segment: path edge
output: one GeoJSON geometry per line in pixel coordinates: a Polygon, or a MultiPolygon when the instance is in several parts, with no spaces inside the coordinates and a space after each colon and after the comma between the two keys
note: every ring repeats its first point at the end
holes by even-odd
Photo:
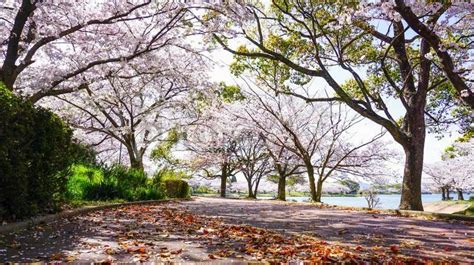
{"type": "Polygon", "coordinates": [[[96,206],[86,206],[70,210],[66,210],[58,213],[35,217],[27,220],[8,224],[0,226],[0,234],[6,234],[15,231],[23,229],[43,223],[50,223],[59,219],[71,217],[95,211],[125,206],[146,204],[165,203],[174,201],[191,200],[189,199],[164,199],[162,200],[153,200],[139,201],[119,203],[114,203],[96,206]]]}

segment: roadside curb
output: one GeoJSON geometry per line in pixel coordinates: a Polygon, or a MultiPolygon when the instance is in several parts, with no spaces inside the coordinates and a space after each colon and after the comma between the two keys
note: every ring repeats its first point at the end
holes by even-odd
{"type": "Polygon", "coordinates": [[[169,202],[176,201],[187,200],[185,199],[166,199],[164,200],[156,200],[140,201],[120,203],[115,203],[103,205],[95,206],[87,206],[75,209],[63,211],[59,213],[36,217],[23,221],[0,226],[0,234],[4,234],[23,229],[43,223],[49,223],[61,219],[75,216],[95,211],[132,205],[149,204],[156,204],[169,202]]]}

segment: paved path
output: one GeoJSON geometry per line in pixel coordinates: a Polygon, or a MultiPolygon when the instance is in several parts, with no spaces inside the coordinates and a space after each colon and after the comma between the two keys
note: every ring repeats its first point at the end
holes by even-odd
{"type": "Polygon", "coordinates": [[[335,243],[352,247],[361,245],[374,247],[385,246],[400,246],[402,253],[425,257],[449,258],[468,263],[474,264],[474,225],[463,222],[450,222],[439,220],[427,220],[416,218],[411,218],[382,214],[374,214],[358,211],[319,208],[313,205],[305,204],[289,204],[274,202],[208,198],[199,198],[193,201],[186,202],[186,207],[190,211],[201,215],[222,217],[226,223],[247,224],[259,227],[272,229],[287,233],[302,233],[318,237],[330,243],[335,243]]]}
{"type": "Polygon", "coordinates": [[[280,260],[289,254],[304,260],[329,254],[358,259],[358,255],[368,257],[386,257],[385,261],[395,257],[409,256],[453,260],[468,264],[474,264],[474,225],[461,222],[432,221],[420,219],[337,209],[327,209],[305,204],[291,205],[276,202],[202,198],[196,200],[143,206],[129,206],[98,211],[37,226],[32,229],[0,236],[0,262],[12,261],[17,262],[48,261],[109,262],[113,261],[122,262],[153,261],[194,262],[210,261],[223,263],[244,263],[248,260],[276,257],[280,260]],[[312,237],[294,237],[295,234],[305,234],[312,237]],[[268,229],[260,230],[242,224],[268,229]]]}

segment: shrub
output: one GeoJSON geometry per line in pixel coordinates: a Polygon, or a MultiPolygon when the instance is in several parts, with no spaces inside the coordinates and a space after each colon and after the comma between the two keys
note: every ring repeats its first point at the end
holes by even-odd
{"type": "Polygon", "coordinates": [[[170,179],[163,181],[163,182],[166,192],[167,197],[172,198],[188,198],[190,195],[190,189],[188,184],[186,181],[177,179],[170,179]]]}
{"type": "Polygon", "coordinates": [[[158,184],[163,182],[167,180],[175,180],[188,179],[192,176],[190,176],[184,171],[176,170],[171,168],[165,167],[156,171],[156,172],[153,177],[153,182],[154,184],[158,184]]]}
{"type": "Polygon", "coordinates": [[[91,148],[91,147],[75,141],[72,145],[72,153],[74,160],[75,163],[80,164],[86,165],[97,166],[97,160],[96,162],[97,155],[96,151],[91,148]]]}
{"type": "Polygon", "coordinates": [[[196,187],[193,187],[193,190],[192,188],[193,193],[202,194],[217,194],[217,191],[207,186],[200,185],[196,187]]]}
{"type": "Polygon", "coordinates": [[[0,83],[0,210],[1,218],[10,219],[22,218],[45,212],[52,212],[58,209],[60,203],[64,198],[67,180],[67,170],[73,161],[72,148],[72,131],[58,116],[43,108],[34,107],[30,102],[18,98],[0,83]]]}
{"type": "Polygon", "coordinates": [[[82,200],[86,197],[84,193],[86,189],[94,183],[100,183],[103,178],[103,173],[101,168],[87,165],[80,164],[76,164],[71,167],[67,185],[67,189],[66,196],[68,200],[82,200]]]}
{"type": "Polygon", "coordinates": [[[68,182],[68,198],[71,200],[112,200],[123,199],[129,201],[144,200],[161,199],[165,197],[164,193],[161,190],[159,185],[153,185],[152,181],[147,178],[146,174],[142,171],[128,168],[121,165],[103,166],[99,167],[82,165],[74,165],[72,172],[68,182]]]}

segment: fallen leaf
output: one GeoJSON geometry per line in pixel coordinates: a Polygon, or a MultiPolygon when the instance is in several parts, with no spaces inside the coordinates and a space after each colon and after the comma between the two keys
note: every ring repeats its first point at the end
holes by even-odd
{"type": "Polygon", "coordinates": [[[182,249],[178,249],[170,252],[172,253],[170,254],[176,255],[182,253],[183,250],[182,249]]]}
{"type": "Polygon", "coordinates": [[[398,254],[399,252],[399,247],[395,245],[391,245],[390,248],[390,249],[393,253],[398,254]]]}

